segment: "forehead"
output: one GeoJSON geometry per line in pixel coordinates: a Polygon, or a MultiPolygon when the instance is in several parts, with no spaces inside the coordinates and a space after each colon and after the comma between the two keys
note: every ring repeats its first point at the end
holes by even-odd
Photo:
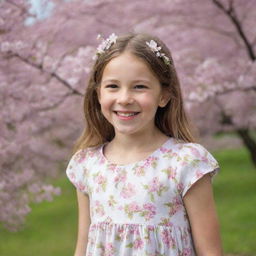
{"type": "Polygon", "coordinates": [[[137,79],[154,80],[158,80],[154,74],[144,60],[140,58],[129,52],[125,52],[120,55],[112,59],[106,66],[103,72],[102,79],[102,81],[109,79],[114,79],[118,80],[125,79],[130,79],[132,80],[137,79]]]}

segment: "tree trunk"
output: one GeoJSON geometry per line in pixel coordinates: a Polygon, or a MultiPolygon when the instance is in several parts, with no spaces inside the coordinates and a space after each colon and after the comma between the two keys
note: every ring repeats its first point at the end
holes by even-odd
{"type": "Polygon", "coordinates": [[[250,134],[248,129],[238,129],[237,132],[239,136],[242,140],[247,149],[249,150],[251,159],[255,167],[256,167],[256,143],[254,139],[250,134]]]}

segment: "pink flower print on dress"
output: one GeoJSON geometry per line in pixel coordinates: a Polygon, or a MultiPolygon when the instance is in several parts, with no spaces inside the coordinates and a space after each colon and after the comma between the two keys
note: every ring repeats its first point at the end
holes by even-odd
{"type": "Polygon", "coordinates": [[[174,167],[170,167],[161,171],[165,173],[166,173],[168,177],[168,179],[173,180],[176,182],[177,182],[176,176],[177,174],[177,167],[173,168],[174,167]]]}
{"type": "Polygon", "coordinates": [[[105,247],[104,256],[114,256],[115,250],[115,249],[112,243],[107,243],[105,247]]]}
{"type": "Polygon", "coordinates": [[[82,191],[84,191],[86,187],[84,184],[85,183],[83,183],[80,181],[76,183],[77,188],[82,191]]]}
{"type": "Polygon", "coordinates": [[[101,185],[105,183],[106,182],[106,178],[101,175],[97,175],[99,176],[96,176],[95,181],[96,183],[101,185]]]}
{"type": "Polygon", "coordinates": [[[143,248],[143,244],[144,244],[142,239],[141,238],[137,238],[134,242],[134,246],[132,246],[136,249],[142,249],[143,248]]]}
{"type": "Polygon", "coordinates": [[[84,191],[86,187],[84,183],[83,182],[79,180],[80,181],[77,181],[76,174],[72,171],[71,173],[70,171],[69,177],[70,179],[73,183],[79,190],[84,191]]]}
{"type": "Polygon", "coordinates": [[[179,255],[184,256],[189,256],[193,255],[192,252],[191,248],[186,248],[184,249],[183,249],[182,253],[179,255]]]}
{"type": "Polygon", "coordinates": [[[139,235],[139,228],[138,224],[131,224],[128,226],[129,230],[129,234],[132,235],[139,235]]]}
{"type": "Polygon", "coordinates": [[[173,225],[173,224],[170,220],[169,218],[163,218],[162,216],[161,221],[158,225],[167,226],[168,227],[172,227],[173,225]]]}
{"type": "Polygon", "coordinates": [[[112,164],[108,164],[107,167],[107,169],[113,172],[115,172],[117,168],[117,166],[116,165],[111,163],[112,164]]]}
{"type": "Polygon", "coordinates": [[[200,150],[194,147],[190,147],[190,149],[193,155],[198,159],[199,159],[204,162],[207,163],[209,162],[209,158],[207,154],[207,153],[206,151],[204,155],[203,156],[201,151],[200,153],[200,150]]]}
{"type": "Polygon", "coordinates": [[[143,235],[144,240],[148,240],[146,241],[150,243],[150,232],[154,232],[154,226],[150,225],[148,226],[146,226],[143,228],[144,236],[143,235]]]}
{"type": "Polygon", "coordinates": [[[136,238],[135,240],[127,245],[125,246],[128,248],[133,248],[137,250],[140,249],[142,249],[144,244],[143,240],[140,238],[136,238]]]}
{"type": "Polygon", "coordinates": [[[156,212],[156,207],[155,205],[151,203],[146,203],[148,204],[144,204],[143,207],[142,211],[141,211],[140,215],[146,219],[144,220],[148,220],[147,221],[151,219],[155,216],[156,212]]]}
{"type": "Polygon", "coordinates": [[[200,152],[197,148],[193,147],[188,146],[190,147],[189,148],[192,154],[193,155],[197,158],[201,159],[202,157],[200,152]]]}
{"type": "Polygon", "coordinates": [[[181,182],[177,184],[177,190],[179,194],[183,194],[182,193],[184,190],[184,184],[181,182]]]}
{"type": "Polygon", "coordinates": [[[159,190],[160,188],[160,183],[158,177],[154,177],[153,179],[149,184],[149,189],[148,187],[149,192],[155,192],[159,190]]]}
{"type": "Polygon", "coordinates": [[[164,153],[163,157],[169,159],[177,158],[178,156],[178,154],[174,151],[172,149],[168,149],[170,150],[165,150],[167,151],[163,152],[164,153]]]}
{"type": "Polygon", "coordinates": [[[147,158],[145,163],[144,166],[145,167],[149,167],[150,166],[154,168],[156,168],[157,164],[157,162],[158,158],[151,156],[147,158]]]}
{"type": "Polygon", "coordinates": [[[101,201],[96,200],[95,203],[95,205],[94,210],[96,214],[100,216],[104,216],[105,213],[103,205],[99,202],[101,201]]]}
{"type": "Polygon", "coordinates": [[[157,194],[159,196],[161,196],[163,192],[168,190],[168,187],[163,185],[164,184],[160,184],[159,179],[158,177],[154,177],[149,183],[150,184],[143,185],[144,189],[145,189],[149,192],[151,201],[154,202],[155,200],[155,199],[154,195],[157,194]]]}
{"type": "Polygon", "coordinates": [[[104,247],[104,244],[102,242],[98,244],[97,243],[97,248],[100,248],[102,251],[103,252],[99,255],[106,256],[114,256],[115,252],[115,249],[112,243],[106,243],[104,247]]]}
{"type": "Polygon", "coordinates": [[[114,199],[114,196],[112,195],[110,195],[109,198],[108,202],[108,206],[112,207],[113,209],[114,207],[117,203],[114,199]]]}
{"type": "Polygon", "coordinates": [[[148,225],[147,228],[148,231],[154,231],[155,229],[156,228],[152,225],[148,225]]]}
{"type": "Polygon", "coordinates": [[[161,233],[162,240],[165,245],[169,248],[174,248],[176,247],[174,239],[171,237],[171,233],[170,230],[166,229],[164,229],[161,233]]]}
{"type": "Polygon", "coordinates": [[[130,198],[136,195],[136,191],[134,187],[135,186],[130,183],[127,184],[123,187],[121,192],[121,196],[126,199],[126,198],[130,198]]]}
{"type": "Polygon", "coordinates": [[[129,210],[135,212],[139,211],[140,209],[140,208],[136,202],[132,202],[129,206],[129,210]]]}
{"type": "Polygon", "coordinates": [[[182,158],[180,163],[181,167],[185,166],[189,163],[195,165],[195,162],[192,160],[190,155],[186,154],[182,157],[182,158]]]}
{"type": "Polygon", "coordinates": [[[161,147],[160,150],[162,153],[166,153],[166,152],[170,151],[170,149],[163,147],[161,147]]]}
{"type": "Polygon", "coordinates": [[[134,176],[135,175],[139,177],[145,176],[145,171],[144,166],[142,166],[136,165],[133,169],[134,176]]]}
{"type": "Polygon", "coordinates": [[[114,179],[115,187],[117,188],[120,183],[124,183],[126,180],[127,174],[125,170],[121,170],[123,171],[117,172],[117,174],[114,179]]]}
{"type": "Polygon", "coordinates": [[[126,213],[130,219],[132,219],[134,214],[135,213],[140,211],[140,208],[136,202],[131,202],[133,203],[128,204],[127,203],[124,207],[125,214],[126,213]]]}
{"type": "Polygon", "coordinates": [[[181,199],[180,195],[178,195],[174,197],[172,201],[173,202],[163,204],[170,208],[169,213],[170,216],[174,215],[177,212],[183,207],[183,203],[181,199]]]}
{"type": "Polygon", "coordinates": [[[82,150],[77,154],[76,154],[74,159],[77,163],[81,163],[85,161],[86,157],[86,152],[82,150]]]}
{"type": "Polygon", "coordinates": [[[106,189],[107,181],[106,177],[104,177],[104,176],[99,173],[101,172],[98,172],[93,175],[94,177],[94,179],[95,183],[99,185],[96,190],[96,192],[99,192],[101,188],[105,193],[106,189]]]}
{"type": "Polygon", "coordinates": [[[180,196],[181,195],[176,195],[173,199],[174,204],[177,205],[183,205],[183,202],[180,196]]]}
{"type": "Polygon", "coordinates": [[[92,150],[88,150],[88,157],[91,158],[95,157],[96,154],[97,156],[97,152],[92,150]]]}
{"type": "Polygon", "coordinates": [[[117,228],[117,233],[115,237],[115,240],[120,241],[125,239],[127,234],[126,233],[124,227],[125,226],[121,226],[117,228]]]}

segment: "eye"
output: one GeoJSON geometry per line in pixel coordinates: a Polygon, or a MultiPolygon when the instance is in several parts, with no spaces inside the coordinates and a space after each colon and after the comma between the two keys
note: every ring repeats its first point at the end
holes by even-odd
{"type": "Polygon", "coordinates": [[[138,89],[144,89],[149,88],[147,86],[143,85],[135,85],[135,88],[138,89]]]}
{"type": "Polygon", "coordinates": [[[105,88],[110,88],[115,89],[113,88],[117,88],[119,87],[115,84],[108,84],[110,85],[106,85],[105,88]]]}

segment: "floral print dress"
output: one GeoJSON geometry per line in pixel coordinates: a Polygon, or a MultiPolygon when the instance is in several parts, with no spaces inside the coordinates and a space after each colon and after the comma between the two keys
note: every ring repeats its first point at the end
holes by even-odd
{"type": "Polygon", "coordinates": [[[91,224],[90,225],[86,256],[182,256],[195,255],[191,232],[187,214],[183,202],[183,197],[192,185],[203,176],[209,172],[212,177],[219,169],[219,165],[213,156],[200,144],[182,142],[170,137],[164,144],[145,159],[132,164],[122,165],[113,164],[106,159],[103,153],[104,144],[100,146],[81,150],[75,153],[70,160],[66,172],[68,177],[76,188],[89,196],[91,224]]]}

